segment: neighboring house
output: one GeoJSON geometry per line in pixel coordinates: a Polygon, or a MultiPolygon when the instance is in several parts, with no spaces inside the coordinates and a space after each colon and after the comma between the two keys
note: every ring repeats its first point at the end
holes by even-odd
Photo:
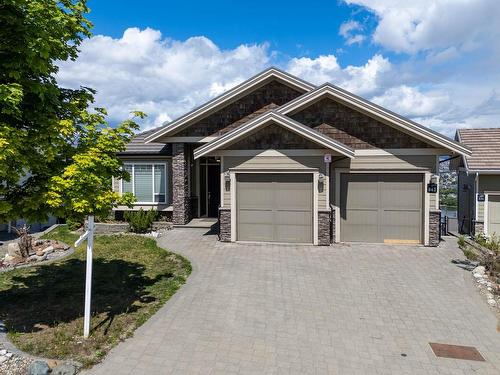
{"type": "Polygon", "coordinates": [[[456,139],[473,151],[471,156],[465,156],[458,159],[454,164],[458,172],[458,209],[459,231],[466,234],[476,234],[483,233],[489,235],[495,233],[500,234],[500,128],[484,129],[459,129],[456,134],[456,139]]]}
{"type": "Polygon", "coordinates": [[[316,86],[274,68],[270,68],[181,117],[159,128],[138,135],[121,156],[132,175],[132,182],[113,181],[115,190],[134,192],[139,201],[136,207],[151,207],[171,215],[174,224],[186,224],[194,217],[219,217],[221,241],[249,241],[309,243],[328,246],[331,242],[418,243],[434,246],[439,242],[438,164],[440,155],[471,155],[466,147],[446,137],[330,84],[316,86]]]}

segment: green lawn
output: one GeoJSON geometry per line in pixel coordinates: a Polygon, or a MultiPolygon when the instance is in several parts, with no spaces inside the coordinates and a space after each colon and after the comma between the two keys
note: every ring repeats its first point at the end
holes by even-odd
{"type": "MultiPolygon", "coordinates": [[[[94,244],[92,316],[91,337],[85,341],[82,337],[85,269],[85,244],[77,249],[73,255],[55,263],[14,270],[0,275],[0,318],[8,326],[10,338],[20,349],[33,354],[51,358],[76,360],[88,366],[97,362],[117,343],[129,336],[168,300],[186,280],[191,271],[190,263],[184,258],[159,248],[154,240],[134,235],[96,236],[94,244]]],[[[78,236],[60,226],[46,237],[72,244],[78,236]]]]}

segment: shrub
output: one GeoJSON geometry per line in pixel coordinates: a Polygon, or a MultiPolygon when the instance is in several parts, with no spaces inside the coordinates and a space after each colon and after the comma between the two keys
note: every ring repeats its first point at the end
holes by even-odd
{"type": "Polygon", "coordinates": [[[131,231],[135,233],[146,233],[151,230],[153,221],[156,220],[157,212],[152,209],[145,212],[142,208],[138,211],[128,211],[124,213],[124,218],[128,223],[131,231]]]}
{"type": "Polygon", "coordinates": [[[67,226],[70,231],[75,231],[82,227],[83,225],[83,221],[73,218],[67,218],[66,221],[67,226]]]}
{"type": "Polygon", "coordinates": [[[457,243],[459,247],[459,248],[463,250],[466,246],[465,237],[462,235],[461,235],[458,240],[457,243]]]}

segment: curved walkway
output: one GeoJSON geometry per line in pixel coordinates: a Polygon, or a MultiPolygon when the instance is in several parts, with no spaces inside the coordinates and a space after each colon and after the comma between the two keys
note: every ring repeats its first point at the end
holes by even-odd
{"type": "Polygon", "coordinates": [[[202,229],[174,229],[158,240],[160,245],[188,257],[195,268],[186,285],[152,318],[135,332],[134,337],[118,345],[103,362],[88,372],[94,374],[335,374],[500,374],[500,338],[495,317],[473,285],[471,275],[450,263],[450,259],[461,256],[452,238],[437,249],[413,246],[365,245],[340,245],[329,247],[218,243],[214,235],[205,235],[202,229]],[[429,342],[476,346],[487,362],[481,362],[436,358],[429,347],[429,342]]]}

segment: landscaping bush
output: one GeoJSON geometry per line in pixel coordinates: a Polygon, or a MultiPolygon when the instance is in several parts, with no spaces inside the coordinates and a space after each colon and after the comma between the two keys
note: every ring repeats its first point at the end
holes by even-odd
{"type": "Polygon", "coordinates": [[[128,211],[124,213],[124,218],[129,225],[131,231],[135,233],[146,233],[150,231],[152,227],[153,222],[156,218],[157,212],[152,209],[145,212],[142,208],[138,211],[128,211]]]}
{"type": "Polygon", "coordinates": [[[459,247],[463,252],[464,256],[469,260],[474,261],[480,260],[478,255],[472,248],[468,246],[463,235],[461,235],[458,239],[457,243],[459,247]]]}
{"type": "Polygon", "coordinates": [[[483,258],[480,262],[485,265],[486,270],[490,272],[494,275],[500,274],[500,238],[495,234],[487,237],[484,233],[480,233],[474,237],[475,242],[476,242],[485,248],[491,251],[489,254],[484,254],[483,258]]]}
{"type": "Polygon", "coordinates": [[[82,227],[83,226],[83,222],[80,220],[72,218],[67,218],[66,221],[67,226],[70,231],[75,231],[82,227]]]}

